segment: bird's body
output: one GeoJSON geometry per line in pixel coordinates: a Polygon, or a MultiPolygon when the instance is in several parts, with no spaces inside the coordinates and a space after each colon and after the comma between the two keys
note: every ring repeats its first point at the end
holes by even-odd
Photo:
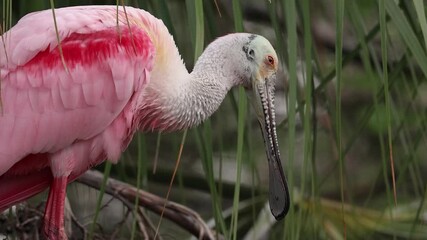
{"type": "Polygon", "coordinates": [[[3,35],[3,45],[0,49],[1,99],[2,106],[0,117],[0,210],[42,191],[51,186],[45,214],[45,231],[49,238],[64,238],[62,214],[58,218],[58,211],[62,211],[66,185],[89,168],[106,160],[117,161],[137,130],[149,130],[170,131],[188,128],[198,124],[211,115],[219,106],[230,88],[239,84],[250,85],[251,72],[249,67],[235,68],[231,63],[250,59],[250,53],[237,52],[229,57],[228,48],[241,48],[242,42],[251,42],[254,37],[248,33],[221,38],[210,45],[198,61],[192,73],[188,73],[179,54],[172,37],[162,22],[145,11],[128,7],[117,10],[115,6],[87,6],[55,9],[57,28],[56,32],[52,10],[29,14],[21,19],[14,27],[3,35]]]}
{"type": "MultiPolygon", "coordinates": [[[[6,52],[1,60],[2,98],[2,114],[0,118],[0,126],[10,126],[0,133],[0,157],[10,159],[0,161],[0,175],[27,155],[41,153],[60,154],[64,150],[69,154],[79,155],[86,150],[92,154],[83,153],[81,164],[73,164],[73,169],[63,169],[66,172],[81,171],[96,163],[98,158],[103,155],[112,161],[116,161],[138,126],[135,120],[137,113],[137,99],[142,98],[152,72],[156,50],[153,42],[143,28],[125,27],[123,16],[118,30],[116,26],[115,8],[111,7],[81,8],[57,9],[57,21],[64,61],[62,61],[52,17],[49,11],[33,14],[24,18],[5,36],[6,52]],[[84,149],[87,145],[91,145],[90,149],[84,149]],[[89,162],[86,156],[92,156],[89,162]],[[27,38],[21,38],[24,33],[27,38]]],[[[147,22],[158,24],[156,30],[162,27],[161,22],[144,12],[129,8],[127,12],[129,21],[135,21],[150,17],[147,22]]],[[[63,175],[62,168],[58,170],[57,175],[63,175]]],[[[158,81],[169,80],[162,78],[158,81]]]]}

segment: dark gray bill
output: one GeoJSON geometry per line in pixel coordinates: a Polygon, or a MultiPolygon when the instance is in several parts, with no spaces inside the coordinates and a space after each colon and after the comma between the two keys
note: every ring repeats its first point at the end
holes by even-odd
{"type": "Polygon", "coordinates": [[[272,215],[278,220],[282,219],[288,212],[290,204],[290,196],[287,181],[281,163],[278,142],[277,138],[275,120],[274,97],[274,74],[270,79],[266,79],[262,81],[254,81],[253,90],[254,98],[251,99],[256,111],[263,111],[261,112],[257,112],[259,122],[264,140],[268,162],[269,168],[269,202],[272,215]]]}

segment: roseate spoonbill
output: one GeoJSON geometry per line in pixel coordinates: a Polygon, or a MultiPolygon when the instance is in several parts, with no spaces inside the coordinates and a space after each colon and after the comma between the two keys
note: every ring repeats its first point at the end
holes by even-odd
{"type": "Polygon", "coordinates": [[[66,239],[63,226],[63,213],[66,185],[92,166],[97,165],[107,159],[115,164],[136,131],[171,131],[185,129],[197,125],[210,116],[219,106],[227,93],[233,86],[243,85],[258,117],[264,139],[270,172],[270,203],[272,214],[279,219],[287,213],[289,206],[289,194],[280,159],[275,126],[274,97],[274,84],[278,63],[278,58],[271,44],[262,36],[244,33],[229,34],[212,42],[200,57],[191,73],[186,70],[173,39],[163,23],[145,11],[129,7],[117,11],[116,6],[82,6],[56,9],[57,32],[54,23],[52,9],[29,14],[21,19],[14,27],[4,34],[0,62],[2,111],[0,117],[0,211],[50,187],[44,218],[44,231],[49,239],[66,239]]]}

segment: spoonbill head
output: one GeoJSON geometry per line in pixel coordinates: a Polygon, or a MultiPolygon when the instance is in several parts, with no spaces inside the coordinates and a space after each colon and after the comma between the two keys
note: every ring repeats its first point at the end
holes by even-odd
{"type": "MultiPolygon", "coordinates": [[[[193,79],[210,79],[209,84],[214,84],[218,82],[227,87],[224,88],[228,91],[230,86],[241,85],[246,89],[247,96],[257,116],[264,140],[269,169],[269,201],[272,213],[276,219],[280,219],[284,217],[289,209],[290,199],[287,181],[282,168],[276,129],[275,116],[274,95],[276,76],[279,67],[279,63],[277,55],[271,43],[265,38],[259,35],[247,33],[234,33],[218,38],[208,46],[198,60],[192,74],[193,79]]],[[[207,98],[214,99],[221,91],[210,91],[207,98]]],[[[213,103],[204,109],[217,105],[213,103]]],[[[223,99],[223,95],[219,98],[223,99]]]]}
{"type": "Polygon", "coordinates": [[[284,174],[281,162],[276,129],[274,95],[275,94],[274,87],[276,79],[276,74],[279,64],[276,52],[268,40],[261,36],[256,36],[248,45],[243,47],[251,67],[250,86],[246,87],[248,97],[253,107],[259,122],[265,145],[269,169],[269,198],[270,208],[273,215],[278,220],[284,217],[289,210],[290,202],[290,198],[287,180],[284,174]]]}

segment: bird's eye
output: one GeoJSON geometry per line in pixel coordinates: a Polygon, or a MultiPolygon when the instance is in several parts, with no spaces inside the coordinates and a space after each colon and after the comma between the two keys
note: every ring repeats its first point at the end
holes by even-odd
{"type": "Polygon", "coordinates": [[[274,66],[275,62],[273,57],[269,55],[268,57],[267,55],[267,60],[270,65],[274,66]]]}
{"type": "Polygon", "coordinates": [[[249,55],[253,57],[254,57],[255,54],[253,49],[252,49],[249,51],[249,55]]]}

